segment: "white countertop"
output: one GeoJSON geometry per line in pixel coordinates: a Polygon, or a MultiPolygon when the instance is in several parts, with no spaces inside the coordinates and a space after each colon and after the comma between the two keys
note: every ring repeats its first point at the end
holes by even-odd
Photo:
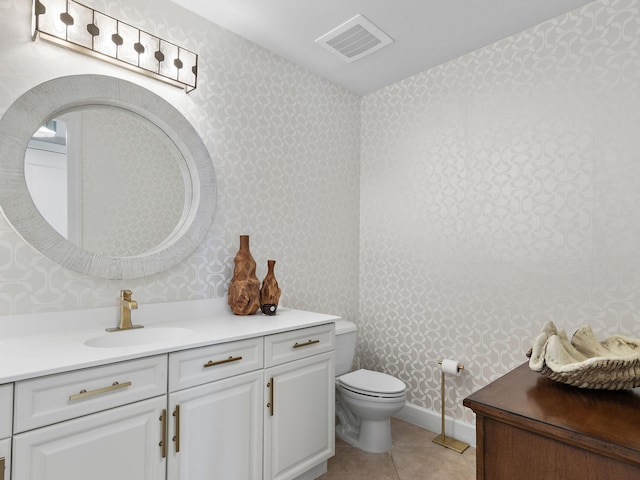
{"type": "Polygon", "coordinates": [[[87,340],[104,335],[128,335],[128,331],[108,333],[104,329],[118,325],[119,307],[86,310],[0,317],[0,384],[56,373],[164,353],[276,333],[337,321],[337,316],[303,311],[279,307],[275,316],[265,316],[259,311],[253,316],[235,316],[226,304],[226,298],[215,299],[143,305],[132,311],[132,322],[148,328],[177,327],[191,330],[186,335],[161,342],[124,347],[102,348],[84,345],[87,340]]]}

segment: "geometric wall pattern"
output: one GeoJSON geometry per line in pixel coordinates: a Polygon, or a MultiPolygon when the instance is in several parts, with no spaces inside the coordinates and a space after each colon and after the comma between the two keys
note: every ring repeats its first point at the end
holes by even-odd
{"type": "Polygon", "coordinates": [[[81,116],[82,170],[82,248],[98,253],[121,257],[134,256],[156,248],[167,239],[182,221],[185,205],[187,166],[179,150],[169,137],[157,126],[139,115],[118,107],[95,106],[91,108],[83,108],[75,114],[81,116]]]}
{"type": "Polygon", "coordinates": [[[371,94],[362,99],[360,274],[360,341],[358,352],[362,366],[395,374],[411,386],[410,402],[430,410],[440,411],[440,377],[436,360],[456,357],[466,366],[461,375],[447,380],[447,413],[471,424],[473,413],[462,406],[462,398],[524,361],[531,341],[548,319],[571,334],[579,325],[590,323],[600,338],[618,332],[640,338],[640,69],[640,1],[595,1],[594,3],[371,94]]]}
{"type": "Polygon", "coordinates": [[[0,330],[3,315],[114,306],[120,289],[129,287],[140,304],[226,296],[239,235],[248,233],[260,278],[266,274],[266,259],[274,259],[284,305],[340,315],[360,324],[358,359],[363,366],[397,375],[410,385],[409,402],[434,411],[440,410],[438,358],[457,358],[466,365],[463,374],[448,381],[447,414],[472,423],[473,415],[460,404],[463,397],[524,361],[530,341],[545,321],[552,320],[570,332],[584,322],[593,325],[598,336],[618,332],[640,337],[640,188],[640,0],[602,0],[360,98],[165,0],[92,1],[88,5],[199,53],[199,87],[191,94],[94,59],[30,38],[30,2],[0,1],[0,115],[29,88],[58,76],[89,73],[117,76],[146,87],[173,104],[199,132],[215,164],[218,190],[215,221],[204,243],[183,263],[151,277],[127,281],[91,278],[56,265],[21,240],[4,218],[0,218],[0,330]]]}
{"type": "Polygon", "coordinates": [[[120,289],[130,288],[139,304],[226,296],[240,235],[248,233],[260,280],[266,275],[268,258],[276,260],[275,272],[282,291],[282,304],[297,308],[337,314],[355,320],[357,315],[359,203],[359,98],[258,46],[191,13],[168,0],[92,1],[89,6],[199,53],[198,89],[187,95],[183,90],[86,56],[40,41],[30,41],[30,2],[17,1],[0,2],[0,116],[26,90],[55,77],[86,73],[110,75],[142,85],[174,105],[196,129],[211,155],[217,178],[217,200],[214,224],[202,245],[184,262],[167,271],[146,278],[122,281],[92,278],[58,266],[23,242],[0,214],[0,333],[2,315],[90,308],[116,305],[120,289]]]}

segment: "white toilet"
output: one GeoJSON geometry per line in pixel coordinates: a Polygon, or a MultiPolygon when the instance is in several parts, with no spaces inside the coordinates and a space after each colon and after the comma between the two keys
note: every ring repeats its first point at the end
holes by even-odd
{"type": "Polygon", "coordinates": [[[388,374],[361,369],[349,373],[352,365],[356,342],[357,328],[354,323],[344,320],[339,320],[335,322],[336,348],[336,412],[339,422],[336,426],[336,434],[339,438],[364,451],[374,453],[387,452],[391,447],[391,439],[390,418],[405,406],[407,387],[402,381],[388,374]]]}

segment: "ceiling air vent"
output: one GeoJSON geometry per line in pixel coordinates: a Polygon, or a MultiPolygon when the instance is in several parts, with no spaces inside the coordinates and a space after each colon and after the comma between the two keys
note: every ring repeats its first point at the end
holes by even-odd
{"type": "Polygon", "coordinates": [[[315,42],[324,48],[348,62],[353,62],[371,54],[389,44],[394,40],[360,14],[351,19],[315,40],[315,42]]]}

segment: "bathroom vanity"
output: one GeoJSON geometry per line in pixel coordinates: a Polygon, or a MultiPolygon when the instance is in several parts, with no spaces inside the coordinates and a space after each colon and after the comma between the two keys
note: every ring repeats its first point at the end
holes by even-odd
{"type": "Polygon", "coordinates": [[[0,480],[8,480],[8,473],[10,470],[11,434],[12,428],[11,424],[12,412],[13,386],[9,384],[7,385],[0,385],[0,480]]]}
{"type": "Polygon", "coordinates": [[[531,370],[525,363],[465,399],[463,403],[476,413],[477,457],[477,480],[529,480],[552,479],[573,480],[640,479],[640,437],[637,432],[640,421],[640,390],[612,391],[580,389],[552,381],[531,370]]]}
{"type": "Polygon", "coordinates": [[[280,308],[276,316],[237,317],[221,306],[221,299],[141,307],[136,319],[145,329],[108,333],[103,328],[112,324],[110,309],[92,311],[91,329],[80,329],[82,312],[69,312],[71,319],[66,323],[58,313],[48,322],[41,318],[25,320],[25,334],[0,340],[0,457],[5,461],[4,480],[113,480],[187,480],[210,479],[257,480],[314,479],[326,471],[326,461],[334,452],[334,356],[335,342],[333,316],[280,308]],[[62,331],[36,332],[58,326],[62,331]]]}

